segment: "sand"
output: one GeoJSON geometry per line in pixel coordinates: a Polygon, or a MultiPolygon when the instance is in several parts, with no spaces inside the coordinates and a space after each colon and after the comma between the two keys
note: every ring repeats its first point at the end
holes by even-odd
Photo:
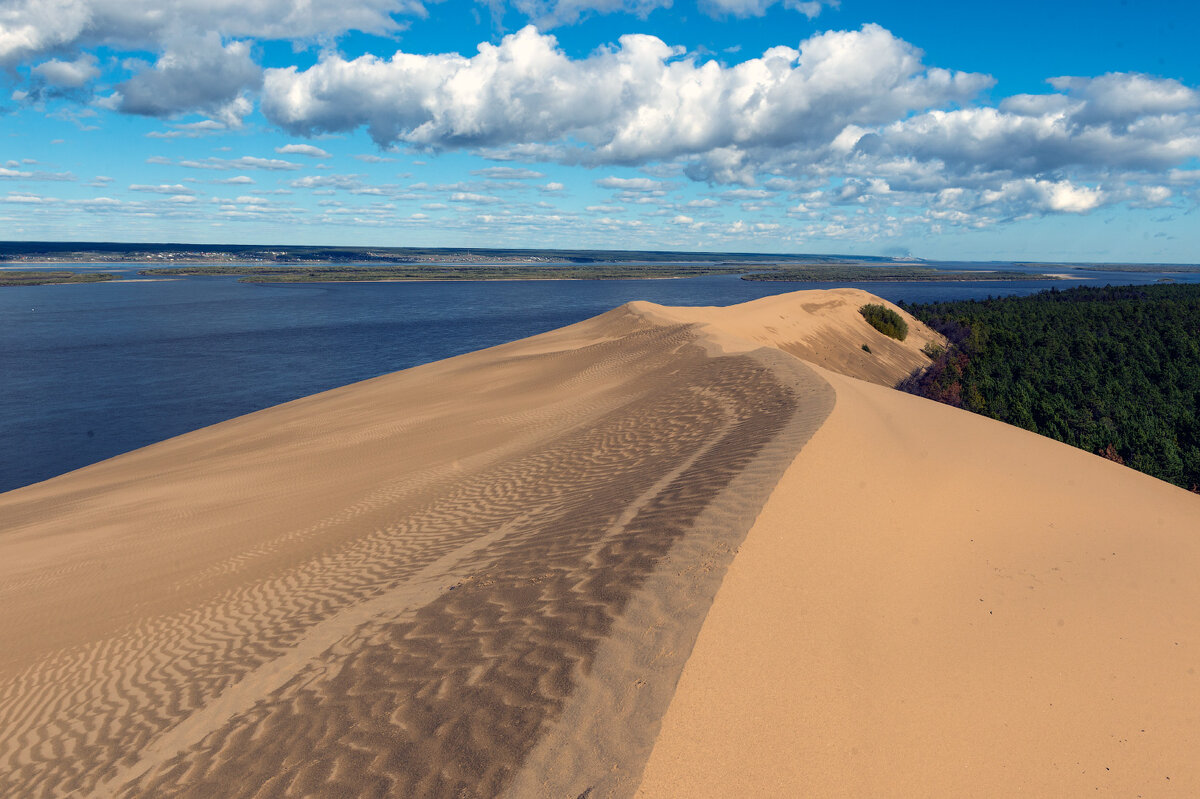
{"type": "Polygon", "coordinates": [[[927,361],[920,348],[937,337],[914,320],[903,344],[878,335],[856,312],[873,295],[850,289],[784,294],[726,309],[681,309],[636,302],[569,328],[338,389],[197,431],[0,497],[0,796],[534,796],[943,795],[1195,794],[1199,696],[1196,581],[1200,498],[1083,452],[887,388],[927,361]]]}
{"type": "Polygon", "coordinates": [[[663,724],[638,797],[819,796],[1182,796],[1200,796],[1200,537],[1200,497],[1100,458],[998,422],[831,373],[822,373],[837,392],[834,411],[781,479],[720,589],[663,724]]]}

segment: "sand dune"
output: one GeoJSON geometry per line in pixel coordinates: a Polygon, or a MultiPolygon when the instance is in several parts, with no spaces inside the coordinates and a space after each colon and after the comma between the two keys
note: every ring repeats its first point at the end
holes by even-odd
{"type": "Polygon", "coordinates": [[[979,416],[824,372],[837,394],[835,409],[780,482],[742,547],[714,603],[665,721],[638,796],[1200,796],[1200,591],[1200,497],[1079,450],[979,416]]]}
{"type": "Polygon", "coordinates": [[[473,796],[994,795],[1015,792],[1195,793],[1200,677],[1195,672],[1199,498],[1065,446],[885,388],[927,361],[919,348],[937,336],[914,321],[904,344],[878,335],[856,312],[872,296],[852,289],[782,295],[726,309],[683,309],[636,303],[558,331],[346,387],[213,426],[0,497],[0,796],[473,796]]]}

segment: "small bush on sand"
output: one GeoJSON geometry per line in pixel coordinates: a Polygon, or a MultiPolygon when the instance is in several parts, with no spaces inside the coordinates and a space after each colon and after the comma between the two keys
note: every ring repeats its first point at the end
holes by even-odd
{"type": "Polygon", "coordinates": [[[864,318],[876,329],[885,335],[901,341],[907,337],[908,327],[903,318],[893,310],[879,304],[867,304],[858,309],[864,318]]]}
{"type": "Polygon", "coordinates": [[[927,342],[922,349],[923,353],[932,360],[937,360],[945,351],[943,347],[934,342],[927,342]]]}
{"type": "Polygon", "coordinates": [[[871,350],[868,345],[864,343],[864,344],[861,345],[862,350],[870,355],[871,351],[871,350]]]}

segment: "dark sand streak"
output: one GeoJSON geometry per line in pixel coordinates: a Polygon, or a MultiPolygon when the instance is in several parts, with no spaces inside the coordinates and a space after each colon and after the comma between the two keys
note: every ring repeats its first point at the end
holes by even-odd
{"type": "MultiPolygon", "coordinates": [[[[504,790],[588,790],[595,796],[632,793],[664,710],[721,577],[778,476],[832,408],[832,391],[811,370],[780,352],[706,355],[702,334],[692,327],[651,325],[619,312],[603,327],[613,339],[566,350],[495,356],[505,378],[557,370],[563,385],[601,380],[624,386],[619,397],[589,393],[551,412],[532,407],[504,423],[556,432],[513,453],[502,442],[479,450],[476,465],[422,475],[419,463],[396,469],[401,475],[305,530],[290,531],[198,572],[161,603],[184,606],[56,651],[0,680],[0,793],[33,797],[110,792],[119,796],[493,796],[504,790]],[[590,723],[584,738],[563,733],[600,701],[610,714],[590,723]],[[238,583],[239,573],[255,563],[275,564],[254,581],[238,583]],[[301,645],[321,651],[317,658],[287,659],[301,645]],[[244,696],[224,714],[213,709],[240,689],[244,696]],[[228,585],[199,604],[185,599],[228,585]],[[153,748],[168,739],[178,754],[153,748]],[[354,610],[369,607],[371,618],[364,623],[354,610]]],[[[59,582],[66,574],[31,578],[59,582]]]]}

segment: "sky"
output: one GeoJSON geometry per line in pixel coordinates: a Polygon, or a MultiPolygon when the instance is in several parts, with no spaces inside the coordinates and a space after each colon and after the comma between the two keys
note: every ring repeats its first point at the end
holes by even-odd
{"type": "Polygon", "coordinates": [[[940,260],[1200,262],[1200,6],[1180,0],[973,3],[860,0],[208,0],[0,0],[0,239],[385,246],[594,248],[912,256],[940,260]]]}

